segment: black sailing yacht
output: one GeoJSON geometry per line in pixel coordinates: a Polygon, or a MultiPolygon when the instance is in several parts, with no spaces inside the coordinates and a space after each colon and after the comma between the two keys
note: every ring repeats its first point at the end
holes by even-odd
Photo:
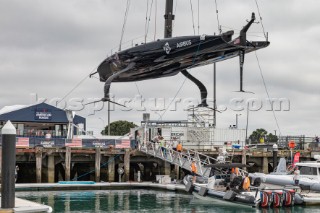
{"type": "Polygon", "coordinates": [[[239,56],[240,62],[240,91],[243,92],[243,67],[245,54],[254,51],[267,47],[270,43],[269,41],[247,41],[246,34],[251,25],[255,20],[255,14],[252,12],[251,20],[241,29],[239,37],[232,39],[234,31],[229,31],[216,35],[186,36],[160,39],[156,41],[142,44],[116,53],[105,59],[99,66],[97,70],[99,74],[101,82],[105,82],[104,93],[104,97],[101,101],[109,101],[109,95],[110,87],[112,82],[131,82],[166,77],[175,75],[180,72],[197,84],[201,92],[202,103],[198,106],[208,107],[206,100],[207,92],[203,84],[188,73],[186,70],[225,60],[239,56]]]}

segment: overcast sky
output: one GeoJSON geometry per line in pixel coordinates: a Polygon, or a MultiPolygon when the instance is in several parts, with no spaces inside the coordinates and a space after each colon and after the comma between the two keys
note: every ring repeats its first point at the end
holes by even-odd
{"type": "MultiPolygon", "coordinates": [[[[8,105],[29,104],[35,102],[35,93],[39,99],[44,98],[51,104],[62,98],[101,63],[112,50],[118,50],[126,5],[126,0],[2,0],[0,10],[0,108],[8,105]]],[[[269,37],[270,46],[257,52],[258,57],[270,98],[290,100],[290,111],[285,103],[281,110],[275,113],[282,135],[304,135],[311,136],[320,135],[320,97],[319,67],[320,53],[320,2],[316,0],[303,1],[299,0],[258,0],[263,26],[269,37]]],[[[267,94],[265,90],[255,53],[249,53],[245,59],[244,89],[255,94],[233,92],[239,90],[239,58],[217,63],[217,104],[221,109],[228,108],[217,115],[217,128],[227,128],[235,123],[237,113],[239,117],[239,128],[246,128],[246,111],[235,111],[239,105],[234,106],[233,101],[243,99],[243,107],[248,99],[263,103],[259,111],[249,111],[249,131],[264,127],[269,132],[279,131],[272,112],[268,110],[267,94]]],[[[110,89],[117,99],[126,98],[133,98],[140,93],[147,100],[145,105],[152,119],[159,119],[163,111],[156,113],[152,110],[152,98],[165,99],[166,108],[186,78],[181,74],[171,77],[134,83],[114,83],[110,89]]],[[[224,32],[233,29],[236,35],[251,15],[255,11],[258,20],[260,19],[255,0],[231,0],[227,1],[217,0],[220,24],[224,32]]],[[[142,42],[145,32],[147,0],[135,0],[131,2],[123,42],[128,41],[123,47],[142,42]]],[[[218,32],[214,0],[200,0],[199,17],[197,1],[193,0],[195,32],[201,34],[213,34],[218,32]]],[[[103,83],[95,78],[87,78],[69,95],[60,103],[60,107],[74,105],[75,100],[83,99],[86,103],[94,98],[103,98],[103,83]]],[[[192,15],[189,0],[175,0],[176,4],[173,36],[193,35],[192,15]]],[[[107,106],[93,114],[94,110],[103,108],[99,105],[86,107],[77,113],[87,118],[87,129],[99,132],[107,121],[107,106]]],[[[163,27],[164,1],[157,1],[157,13],[155,13],[155,0],[152,7],[148,36],[150,40],[163,38],[163,27]]],[[[207,87],[209,97],[213,97],[213,65],[190,70],[190,73],[200,79],[207,87]]],[[[128,120],[139,124],[143,112],[136,109],[124,111],[117,107],[111,114],[111,121],[120,120],[128,120]]],[[[200,99],[199,91],[194,84],[187,80],[176,97],[183,100],[190,98],[200,99]]],[[[167,111],[161,119],[187,119],[187,113],[183,109],[185,105],[177,104],[178,111],[167,111]]],[[[264,40],[262,27],[260,22],[250,27],[248,40],[264,40]]]]}

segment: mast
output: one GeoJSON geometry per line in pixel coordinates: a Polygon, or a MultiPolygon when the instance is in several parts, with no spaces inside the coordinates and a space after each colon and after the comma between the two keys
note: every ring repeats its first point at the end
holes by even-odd
{"type": "Polygon", "coordinates": [[[168,38],[172,37],[172,21],[174,20],[173,9],[173,0],[166,0],[166,8],[164,17],[165,19],[164,34],[164,38],[168,38]]]}

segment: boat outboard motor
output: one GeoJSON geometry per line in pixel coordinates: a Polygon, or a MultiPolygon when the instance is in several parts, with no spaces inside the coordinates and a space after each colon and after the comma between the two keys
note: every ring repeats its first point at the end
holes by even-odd
{"type": "Polygon", "coordinates": [[[230,188],[235,189],[239,189],[239,188],[241,184],[241,182],[242,182],[240,177],[235,177],[231,183],[230,184],[230,188]]]}
{"type": "Polygon", "coordinates": [[[200,189],[198,193],[198,194],[202,196],[206,196],[208,191],[209,190],[205,187],[200,187],[200,189]]]}
{"type": "Polygon", "coordinates": [[[207,188],[212,189],[214,189],[215,183],[216,181],[215,176],[213,176],[209,178],[208,181],[207,188]]]}
{"type": "Polygon", "coordinates": [[[300,194],[296,193],[295,194],[294,199],[294,203],[297,204],[301,205],[302,204],[304,203],[304,199],[303,198],[300,194]]]}
{"type": "Polygon", "coordinates": [[[230,190],[228,191],[227,191],[223,197],[224,200],[233,201],[235,198],[237,194],[237,193],[231,190],[230,190]]]}
{"type": "Polygon", "coordinates": [[[194,185],[193,185],[192,181],[189,181],[186,186],[185,190],[190,193],[192,193],[194,189],[194,185]]]}
{"type": "Polygon", "coordinates": [[[295,191],[294,189],[284,189],[283,192],[284,190],[283,206],[292,206],[294,205],[295,191]]]}
{"type": "Polygon", "coordinates": [[[261,178],[257,177],[258,178],[255,178],[252,185],[256,187],[259,187],[261,184],[261,178]]]}
{"type": "Polygon", "coordinates": [[[262,191],[260,192],[260,196],[261,202],[260,200],[260,205],[262,208],[266,208],[270,207],[270,206],[272,202],[272,192],[270,191],[262,191]]]}
{"type": "Polygon", "coordinates": [[[283,191],[273,191],[272,194],[272,207],[277,208],[282,206],[283,202],[283,191]]]}

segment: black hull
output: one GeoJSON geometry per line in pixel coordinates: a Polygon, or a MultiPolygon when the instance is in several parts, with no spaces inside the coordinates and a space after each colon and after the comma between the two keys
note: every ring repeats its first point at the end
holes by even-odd
{"type": "Polygon", "coordinates": [[[231,41],[233,33],[233,31],[230,31],[217,36],[206,36],[203,38],[200,36],[186,36],[160,40],[148,43],[122,51],[111,56],[106,59],[99,65],[98,70],[100,81],[105,81],[112,75],[117,72],[126,68],[130,63],[134,62],[135,66],[128,72],[122,73],[113,80],[113,82],[126,82],[137,81],[172,76],[177,74],[183,70],[229,59],[240,55],[239,54],[240,50],[244,50],[247,53],[269,46],[269,42],[254,42],[245,46],[236,44],[236,40],[231,41]]]}

